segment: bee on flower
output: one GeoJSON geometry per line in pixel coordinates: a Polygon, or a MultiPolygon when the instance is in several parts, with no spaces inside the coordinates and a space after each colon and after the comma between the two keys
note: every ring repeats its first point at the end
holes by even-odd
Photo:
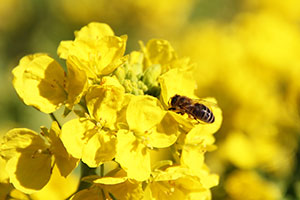
{"type": "Polygon", "coordinates": [[[169,104],[170,106],[169,110],[172,110],[182,115],[186,113],[191,118],[193,118],[199,122],[202,121],[208,123],[212,123],[216,120],[212,112],[208,107],[196,100],[190,99],[189,97],[183,96],[176,94],[170,100],[169,104]]]}

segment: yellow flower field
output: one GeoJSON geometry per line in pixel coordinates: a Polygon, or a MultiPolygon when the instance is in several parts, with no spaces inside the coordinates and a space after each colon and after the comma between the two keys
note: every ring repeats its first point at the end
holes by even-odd
{"type": "Polygon", "coordinates": [[[0,76],[1,80],[0,91],[0,199],[58,199],[165,200],[292,200],[300,198],[300,151],[299,147],[300,75],[300,3],[295,0],[282,1],[222,0],[108,1],[83,0],[23,1],[7,0],[0,5],[0,76]]]}

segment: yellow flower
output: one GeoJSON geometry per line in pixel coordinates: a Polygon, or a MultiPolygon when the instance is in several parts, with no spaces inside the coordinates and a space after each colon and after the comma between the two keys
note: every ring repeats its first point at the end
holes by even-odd
{"type": "Polygon", "coordinates": [[[96,167],[103,163],[103,162],[111,160],[115,155],[116,135],[116,126],[118,113],[121,109],[123,100],[125,93],[124,89],[114,77],[104,77],[100,85],[91,86],[86,95],[87,108],[92,118],[76,118],[65,123],[62,128],[61,140],[69,153],[76,158],[80,159],[91,167],[96,167]]]}
{"type": "Polygon", "coordinates": [[[10,178],[10,182],[12,182],[15,188],[22,191],[26,193],[31,193],[37,190],[39,190],[46,185],[50,178],[51,174],[52,157],[50,153],[48,153],[49,149],[49,144],[46,144],[42,137],[36,133],[28,129],[13,129],[7,133],[1,146],[1,154],[6,160],[7,158],[6,169],[10,178]]]}
{"type": "Polygon", "coordinates": [[[200,200],[210,199],[210,192],[205,189],[202,184],[200,179],[190,174],[188,170],[184,168],[177,166],[173,166],[175,167],[170,167],[163,171],[159,170],[152,173],[153,177],[148,184],[145,190],[145,199],[153,200],[158,199],[162,200],[175,199],[200,200]]]}
{"type": "Polygon", "coordinates": [[[142,189],[142,184],[136,181],[128,179],[124,170],[120,170],[116,172],[116,173],[102,177],[96,176],[85,177],[83,180],[94,184],[88,189],[82,190],[74,195],[73,194],[72,200],[91,199],[96,199],[111,200],[116,199],[133,200],[142,199],[144,193],[142,189]]]}
{"type": "Polygon", "coordinates": [[[12,71],[13,75],[13,84],[18,94],[25,104],[30,105],[35,107],[41,111],[46,113],[50,113],[56,110],[67,99],[67,95],[64,89],[65,73],[61,66],[53,59],[45,54],[33,54],[35,55],[24,56],[20,61],[19,65],[12,71]]]}
{"type": "Polygon", "coordinates": [[[78,69],[74,68],[73,64],[67,63],[68,74],[67,77],[62,67],[52,58],[45,54],[35,54],[26,56],[21,59],[19,65],[12,70],[13,78],[13,84],[18,94],[23,101],[27,105],[33,106],[42,112],[49,113],[53,112],[66,102],[68,107],[72,108],[72,106],[80,101],[81,97],[86,89],[86,81],[87,79],[84,73],[78,69]]]}
{"type": "Polygon", "coordinates": [[[105,161],[108,161],[115,157],[115,152],[116,138],[114,134],[102,128],[101,124],[93,120],[85,118],[77,118],[69,121],[63,125],[61,139],[65,147],[70,154],[74,157],[80,159],[90,167],[97,167],[105,161]]]}
{"type": "Polygon", "coordinates": [[[135,179],[139,181],[143,181],[149,178],[151,172],[150,157],[150,149],[155,148],[163,148],[172,145],[176,140],[179,133],[178,130],[178,125],[172,116],[162,109],[160,103],[156,98],[149,96],[135,96],[131,95],[126,111],[126,119],[128,127],[128,130],[124,129],[119,130],[116,137],[118,138],[116,160],[127,173],[129,178],[135,179]]]}
{"type": "Polygon", "coordinates": [[[212,134],[215,132],[210,132],[209,128],[204,126],[210,126],[208,125],[199,125],[195,127],[191,130],[191,131],[187,133],[184,143],[182,147],[181,160],[181,164],[186,167],[189,168],[194,175],[198,175],[201,171],[201,166],[205,165],[204,164],[204,154],[208,151],[214,150],[216,148],[213,144],[215,140],[215,139],[212,134]]]}
{"type": "Polygon", "coordinates": [[[125,51],[127,36],[123,36],[119,37],[115,36],[111,28],[106,24],[92,22],[80,30],[75,32],[75,41],[62,41],[59,46],[57,52],[60,57],[72,63],[75,67],[85,71],[85,72],[89,78],[96,79],[100,76],[109,74],[115,70],[119,66],[125,62],[126,58],[123,56],[125,51]]]}
{"type": "Polygon", "coordinates": [[[9,176],[11,183],[19,190],[25,193],[31,193],[41,189],[47,184],[50,178],[54,164],[56,164],[62,176],[66,176],[77,166],[77,160],[69,156],[58,137],[60,131],[57,124],[54,122],[49,132],[44,130],[45,137],[43,137],[37,133],[29,129],[21,128],[12,129],[4,136],[1,142],[0,155],[7,161],[6,166],[6,170],[9,176]]]}
{"type": "Polygon", "coordinates": [[[171,67],[167,65],[169,65],[178,58],[175,52],[175,51],[168,41],[164,40],[152,39],[146,44],[146,47],[141,41],[141,46],[142,50],[145,55],[145,63],[146,61],[145,68],[146,68],[154,64],[160,64],[165,68],[169,69],[171,67]]]}
{"type": "Polygon", "coordinates": [[[173,68],[180,68],[182,69],[191,67],[188,65],[189,59],[187,58],[183,58],[179,59],[175,51],[168,41],[160,39],[151,39],[146,45],[145,47],[141,41],[140,43],[141,49],[145,57],[144,64],[144,70],[145,70],[153,65],[158,64],[161,66],[161,72],[162,74],[173,68]]]}
{"type": "Polygon", "coordinates": [[[110,160],[115,156],[115,150],[116,140],[115,136],[111,133],[107,131],[102,129],[101,125],[97,126],[97,122],[86,118],[81,118],[75,119],[69,121],[63,125],[61,139],[68,152],[74,157],[80,159],[90,167],[95,167],[99,166],[102,162],[110,160]]]}
{"type": "Polygon", "coordinates": [[[88,110],[91,115],[97,121],[104,123],[105,127],[107,127],[111,129],[115,129],[115,124],[117,120],[117,116],[118,112],[121,108],[124,97],[125,91],[123,87],[116,78],[110,77],[103,77],[102,81],[101,81],[100,85],[95,85],[89,88],[89,90],[86,95],[86,102],[88,110]]]}

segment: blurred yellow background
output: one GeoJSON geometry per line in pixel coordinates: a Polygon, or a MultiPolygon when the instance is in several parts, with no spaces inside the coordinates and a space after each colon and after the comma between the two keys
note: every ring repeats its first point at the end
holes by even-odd
{"type": "Polygon", "coordinates": [[[118,35],[128,34],[127,52],[137,49],[139,39],[145,42],[152,38],[168,39],[180,56],[190,57],[192,61],[198,63],[194,73],[198,84],[197,93],[199,97],[211,96],[216,98],[224,114],[222,127],[216,135],[218,149],[208,155],[207,161],[212,171],[220,175],[220,184],[213,189],[213,199],[251,200],[300,199],[300,150],[298,149],[300,128],[299,112],[300,98],[300,26],[300,1],[296,0],[148,0],[141,1],[133,0],[52,0],[47,1],[29,0],[25,1],[15,0],[1,0],[0,8],[0,132],[5,133],[9,128],[24,127],[38,131],[41,125],[50,126],[50,117],[24,105],[18,98],[11,84],[11,69],[17,65],[20,58],[28,54],[44,52],[57,60],[56,49],[61,41],[74,39],[73,32],[92,21],[108,23],[118,35]]]}

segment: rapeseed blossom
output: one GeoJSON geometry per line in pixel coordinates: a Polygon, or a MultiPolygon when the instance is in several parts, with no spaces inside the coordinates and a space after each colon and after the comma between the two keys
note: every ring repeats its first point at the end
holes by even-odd
{"type": "Polygon", "coordinates": [[[23,128],[18,128],[10,130],[1,140],[0,154],[3,159],[6,160],[6,171],[15,188],[26,193],[32,193],[43,188],[46,185],[50,178],[54,165],[58,166],[61,176],[67,177],[72,170],[77,166],[78,160],[70,156],[64,147],[59,137],[60,131],[56,122],[52,122],[54,123],[49,131],[43,128],[41,135],[29,129],[23,128]]]}
{"type": "Polygon", "coordinates": [[[196,83],[192,76],[193,67],[188,58],[179,58],[171,45],[165,40],[154,39],[145,44],[140,43],[141,49],[125,56],[125,51],[127,36],[116,36],[107,24],[92,22],[75,33],[75,39],[61,42],[57,50],[59,57],[66,61],[66,73],[60,64],[48,55],[39,53],[23,57],[17,67],[13,69],[13,84],[20,98],[26,105],[34,107],[42,112],[50,114],[54,121],[50,131],[42,126],[40,134],[29,129],[21,128],[13,129],[1,138],[0,156],[6,164],[7,175],[2,179],[10,181],[20,194],[31,194],[44,188],[51,177],[53,168],[57,168],[62,176],[68,176],[77,165],[80,159],[82,168],[92,172],[81,177],[81,183],[86,182],[90,186],[82,187],[82,183],[70,199],[211,199],[210,188],[218,184],[218,176],[211,173],[204,161],[205,153],[216,148],[213,134],[220,128],[222,121],[222,114],[214,98],[204,98],[216,118],[213,124],[200,123],[188,116],[168,110],[170,99],[176,94],[184,95],[194,99],[200,98],[195,94],[196,83]],[[71,113],[75,116],[61,125],[54,116],[54,112],[64,106],[64,116],[71,113]],[[100,175],[91,171],[100,166],[100,175]]]}

